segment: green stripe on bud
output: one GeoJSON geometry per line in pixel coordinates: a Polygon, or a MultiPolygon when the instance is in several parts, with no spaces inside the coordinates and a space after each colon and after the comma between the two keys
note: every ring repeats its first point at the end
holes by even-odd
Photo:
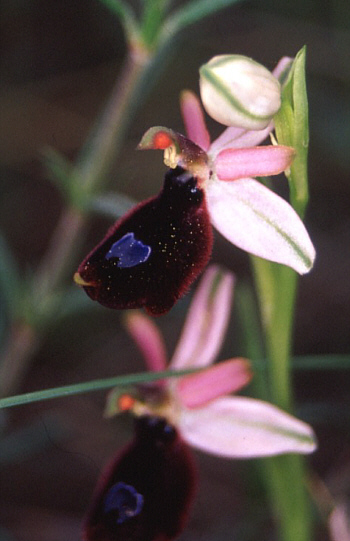
{"type": "Polygon", "coordinates": [[[265,128],[279,109],[281,105],[281,87],[279,81],[262,65],[247,57],[239,55],[220,55],[213,58],[200,68],[200,89],[203,105],[209,115],[223,125],[240,127],[251,130],[260,130],[265,128]]]}

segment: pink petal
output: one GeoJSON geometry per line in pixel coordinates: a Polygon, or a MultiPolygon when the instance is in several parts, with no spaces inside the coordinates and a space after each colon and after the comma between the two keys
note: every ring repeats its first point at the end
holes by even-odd
{"type": "Polygon", "coordinates": [[[158,328],[151,319],[141,313],[135,311],[126,315],[126,326],[128,331],[135,341],[145,358],[147,369],[151,371],[161,371],[166,369],[167,358],[165,346],[161,335],[158,328]]]}
{"type": "Polygon", "coordinates": [[[290,147],[279,145],[273,145],[269,146],[265,146],[236,149],[227,149],[220,152],[217,156],[215,162],[216,173],[219,180],[234,180],[245,177],[251,177],[275,175],[282,172],[290,166],[293,160],[295,153],[294,149],[290,147]]]}
{"type": "Polygon", "coordinates": [[[190,91],[183,91],[181,94],[180,103],[183,120],[186,130],[187,137],[194,142],[204,150],[207,151],[210,145],[210,136],[207,129],[202,108],[199,100],[195,94],[190,91]]]}
{"type": "Polygon", "coordinates": [[[349,517],[347,511],[347,507],[345,502],[339,502],[333,510],[329,518],[329,527],[330,537],[332,541],[350,541],[350,522],[349,517]]]}
{"type": "Polygon", "coordinates": [[[279,61],[272,73],[278,80],[282,74],[290,68],[293,62],[293,58],[289,57],[282,57],[279,61]]]}
{"type": "Polygon", "coordinates": [[[210,266],[203,276],[197,289],[188,312],[182,333],[169,367],[176,370],[206,366],[213,362],[219,351],[227,328],[230,313],[234,279],[232,274],[224,271],[217,266],[210,266]]]}
{"type": "Polygon", "coordinates": [[[180,399],[184,406],[191,408],[200,406],[220,396],[236,392],[249,383],[253,376],[248,359],[238,358],[216,364],[205,371],[200,373],[182,377],[177,383],[176,388],[180,399]]]}
{"type": "Polygon", "coordinates": [[[244,397],[221,397],[200,408],[188,409],[184,410],[179,420],[179,429],[184,439],[191,445],[212,454],[234,458],[248,458],[270,456],[287,453],[312,453],[316,447],[315,437],[312,428],[308,425],[268,403],[262,401],[244,397]]]}
{"type": "Polygon", "coordinates": [[[210,148],[210,153],[211,157],[214,157],[222,150],[230,148],[242,148],[256,146],[263,142],[266,139],[273,129],[273,123],[271,122],[264,130],[248,130],[240,128],[230,127],[225,130],[212,144],[210,148]]]}
{"type": "Polygon", "coordinates": [[[301,274],[308,272],[312,267],[315,256],[315,251],[307,232],[302,221],[290,205],[283,199],[254,179],[244,178],[232,182],[212,181],[207,188],[207,197],[208,207],[213,225],[232,243],[244,250],[260,257],[290,266],[301,274]]]}

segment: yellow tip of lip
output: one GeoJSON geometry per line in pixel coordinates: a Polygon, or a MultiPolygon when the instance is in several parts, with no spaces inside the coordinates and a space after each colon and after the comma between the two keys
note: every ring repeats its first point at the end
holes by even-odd
{"type": "Polygon", "coordinates": [[[77,285],[82,286],[88,286],[93,287],[95,284],[91,282],[86,282],[81,276],[78,272],[76,272],[73,277],[73,279],[77,285]]]}

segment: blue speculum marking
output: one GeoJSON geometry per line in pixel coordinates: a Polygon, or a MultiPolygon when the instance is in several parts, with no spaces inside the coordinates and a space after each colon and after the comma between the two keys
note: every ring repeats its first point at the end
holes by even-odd
{"type": "Polygon", "coordinates": [[[104,505],[104,510],[106,513],[117,512],[118,516],[117,521],[116,519],[117,524],[121,524],[139,514],[143,507],[144,500],[142,495],[138,493],[134,487],[123,482],[118,482],[110,488],[105,498],[104,505]]]}
{"type": "Polygon", "coordinates": [[[121,268],[127,268],[136,266],[147,261],[151,253],[151,247],[142,243],[140,240],[135,239],[134,233],[131,232],[126,234],[112,245],[105,257],[108,260],[114,258],[118,258],[117,266],[121,268]]]}

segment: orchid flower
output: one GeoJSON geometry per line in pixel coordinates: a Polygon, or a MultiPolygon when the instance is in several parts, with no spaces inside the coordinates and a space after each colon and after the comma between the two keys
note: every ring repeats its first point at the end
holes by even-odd
{"type": "Polygon", "coordinates": [[[148,317],[139,312],[128,313],[126,321],[128,330],[143,353],[149,370],[156,371],[168,369],[175,370],[208,368],[200,372],[122,391],[118,388],[109,393],[105,415],[112,416],[128,409],[136,415],[155,415],[165,418],[171,425],[176,426],[185,442],[201,450],[215,455],[234,458],[247,458],[269,456],[285,453],[311,453],[316,447],[314,434],[310,426],[268,403],[247,397],[231,396],[250,382],[252,375],[249,361],[242,358],[230,359],[211,366],[222,344],[229,319],[234,277],[215,266],[211,266],[204,274],[191,304],[181,336],[171,361],[167,366],[164,343],[157,327],[148,317]]]}
{"type": "MultiPolygon", "coordinates": [[[[273,130],[272,116],[280,106],[280,84],[276,77],[263,67],[249,59],[237,56],[212,61],[201,69],[202,79],[201,90],[207,111],[222,122],[238,122],[240,127],[229,126],[211,145],[200,103],[195,95],[187,91],[182,94],[181,102],[187,137],[163,127],[154,127],[147,131],[139,145],[139,149],[164,149],[164,162],[170,168],[165,175],[163,187],[159,194],[138,204],[112,226],[102,240],[83,260],[74,276],[75,282],[84,289],[90,298],[109,308],[120,309],[145,308],[148,313],[154,316],[166,313],[187,290],[208,263],[211,254],[213,238],[211,223],[232,243],[253,254],[291,267],[301,274],[310,271],[316,253],[301,219],[287,202],[252,177],[274,175],[285,171],[291,164],[295,153],[293,148],[280,145],[258,146],[273,130]],[[234,95],[230,94],[230,84],[234,89],[234,95]]],[[[283,59],[274,71],[277,76],[284,69],[287,61],[283,59]]]]}
{"type": "Polygon", "coordinates": [[[259,146],[273,131],[272,115],[280,106],[280,96],[277,91],[280,85],[276,77],[281,73],[290,59],[282,59],[274,71],[275,77],[263,67],[244,57],[235,58],[231,63],[226,61],[224,73],[215,73],[210,62],[201,69],[201,88],[202,98],[210,115],[229,126],[216,140],[211,143],[199,99],[190,90],[181,94],[181,109],[187,137],[160,126],[154,127],[146,132],[139,145],[139,149],[164,149],[164,162],[170,167],[182,166],[198,178],[199,186],[205,191],[211,222],[218,231],[232,243],[252,254],[289,266],[301,274],[308,272],[312,267],[315,256],[315,250],[302,221],[289,203],[253,178],[280,174],[289,168],[295,155],[294,148],[276,144],[259,146]],[[244,84],[224,101],[221,96],[227,97],[229,89],[223,86],[232,83],[238,65],[237,81],[244,79],[244,84]],[[204,74],[218,85],[219,91],[207,90],[207,81],[203,81],[204,74]],[[252,114],[261,102],[261,94],[265,105],[259,116],[252,114]],[[242,105],[246,95],[247,104],[242,105]],[[247,126],[258,126],[250,130],[247,126]],[[239,117],[235,114],[239,108],[239,117]]]}

